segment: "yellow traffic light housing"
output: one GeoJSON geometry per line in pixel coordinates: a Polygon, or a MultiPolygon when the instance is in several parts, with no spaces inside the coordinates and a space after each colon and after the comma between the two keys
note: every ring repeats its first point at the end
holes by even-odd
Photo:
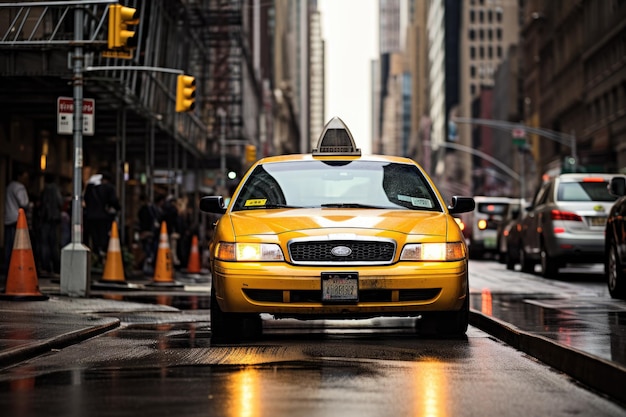
{"type": "Polygon", "coordinates": [[[255,162],[257,159],[257,151],[256,146],[252,145],[246,145],[245,152],[245,156],[246,162],[251,163],[255,162]]]}
{"type": "Polygon", "coordinates": [[[136,9],[119,5],[120,4],[113,4],[109,6],[108,49],[126,49],[135,48],[138,44],[136,32],[129,30],[129,26],[136,25],[139,23],[138,14],[136,9]]]}
{"type": "Polygon", "coordinates": [[[183,112],[192,111],[195,107],[195,92],[196,88],[195,77],[187,75],[177,75],[176,102],[176,112],[183,112]]]}

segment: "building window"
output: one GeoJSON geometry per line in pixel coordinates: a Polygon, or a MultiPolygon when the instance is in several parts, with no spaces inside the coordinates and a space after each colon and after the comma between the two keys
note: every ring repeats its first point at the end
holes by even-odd
{"type": "Polygon", "coordinates": [[[470,57],[471,59],[475,59],[476,57],[476,48],[473,46],[471,46],[470,49],[470,57]]]}
{"type": "Polygon", "coordinates": [[[470,68],[470,74],[471,78],[475,78],[476,76],[476,67],[473,65],[471,65],[470,68]]]}
{"type": "Polygon", "coordinates": [[[475,12],[474,10],[470,10],[470,22],[473,23],[475,22],[475,12]]]}
{"type": "Polygon", "coordinates": [[[479,48],[479,56],[482,60],[485,56],[485,53],[484,48],[485,47],[481,46],[479,48]]]}
{"type": "Polygon", "coordinates": [[[503,56],[502,50],[502,46],[497,46],[497,58],[502,58],[503,56]]]}
{"type": "Polygon", "coordinates": [[[470,29],[469,32],[469,38],[470,40],[474,40],[475,38],[475,31],[474,29],[470,29]]]}

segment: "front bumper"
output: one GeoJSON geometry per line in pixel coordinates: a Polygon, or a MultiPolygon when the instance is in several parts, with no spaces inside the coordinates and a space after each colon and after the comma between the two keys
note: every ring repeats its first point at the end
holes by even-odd
{"type": "Polygon", "coordinates": [[[354,317],[369,317],[389,315],[411,316],[427,311],[458,311],[462,307],[468,284],[467,261],[447,262],[402,262],[394,265],[359,267],[298,267],[282,263],[242,263],[214,261],[212,267],[212,288],[222,311],[235,313],[266,313],[281,317],[313,318],[354,317]],[[321,272],[351,272],[359,273],[359,301],[352,303],[322,303],[321,298],[321,272]]]}

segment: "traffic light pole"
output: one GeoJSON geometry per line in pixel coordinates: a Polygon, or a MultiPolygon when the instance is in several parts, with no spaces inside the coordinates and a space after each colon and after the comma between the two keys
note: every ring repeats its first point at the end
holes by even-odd
{"type": "Polygon", "coordinates": [[[71,242],[61,250],[60,289],[61,294],[72,296],[88,296],[91,283],[91,274],[90,249],[82,243],[82,195],[83,141],[82,142],[83,120],[82,108],[83,104],[83,63],[84,57],[82,44],[83,36],[83,18],[84,12],[83,7],[79,6],[74,9],[74,18],[75,40],[77,44],[71,57],[73,64],[73,97],[74,101],[73,118],[73,138],[74,144],[73,169],[73,186],[71,230],[71,242]]]}
{"type": "Polygon", "coordinates": [[[486,126],[508,131],[512,131],[515,129],[520,129],[533,134],[550,139],[557,142],[570,147],[571,151],[571,157],[577,162],[577,154],[576,137],[574,134],[570,135],[548,129],[531,127],[521,123],[516,123],[497,120],[472,118],[457,118],[459,117],[453,119],[454,122],[459,123],[474,124],[486,126]]]}

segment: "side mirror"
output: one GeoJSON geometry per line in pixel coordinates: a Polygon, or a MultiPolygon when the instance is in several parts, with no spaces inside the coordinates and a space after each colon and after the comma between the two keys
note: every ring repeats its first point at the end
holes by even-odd
{"type": "Polygon", "coordinates": [[[475,203],[474,198],[468,197],[452,196],[451,203],[448,207],[450,214],[455,214],[469,212],[475,210],[475,203]]]}
{"type": "Polygon", "coordinates": [[[622,177],[615,177],[610,180],[608,187],[609,194],[620,197],[626,195],[626,178],[622,177]]]}
{"type": "Polygon", "coordinates": [[[226,211],[226,207],[224,203],[224,200],[222,196],[206,196],[201,198],[199,206],[201,211],[210,213],[219,214],[224,214],[226,211]]]}

